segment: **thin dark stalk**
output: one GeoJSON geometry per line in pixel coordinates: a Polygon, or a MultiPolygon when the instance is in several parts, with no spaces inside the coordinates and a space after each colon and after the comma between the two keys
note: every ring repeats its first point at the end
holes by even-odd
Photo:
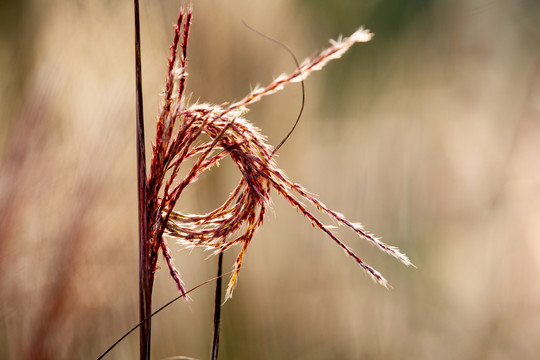
{"type": "MultiPolygon", "coordinates": [[[[151,301],[153,278],[149,262],[148,251],[148,222],[147,199],[146,162],[144,131],[143,103],[142,92],[141,48],[140,41],[140,27],[139,4],[139,0],[134,0],[135,43],[136,96],[137,161],[138,179],[138,211],[139,233],[139,314],[140,320],[147,319],[151,312],[151,301]]],[[[151,326],[150,320],[142,323],[140,334],[140,360],[150,360],[150,354],[151,326]]]]}
{"type": "MultiPolygon", "coordinates": [[[[274,149],[271,156],[273,156],[289,138],[296,128],[302,116],[305,105],[305,87],[303,77],[302,77],[301,82],[302,100],[300,109],[296,119],[291,129],[287,134],[274,149]]],[[[289,53],[293,59],[297,68],[297,71],[302,75],[302,71],[298,60],[290,48],[284,43],[280,41],[266,35],[256,30],[243,21],[243,23],[246,27],[260,36],[275,43],[281,47],[289,53]]]]}
{"type": "Polygon", "coordinates": [[[223,252],[219,252],[218,265],[216,286],[215,297],[214,310],[213,333],[212,349],[211,356],[211,360],[217,360],[218,356],[219,344],[219,340],[221,320],[222,288],[222,270],[223,256],[223,252]]]}

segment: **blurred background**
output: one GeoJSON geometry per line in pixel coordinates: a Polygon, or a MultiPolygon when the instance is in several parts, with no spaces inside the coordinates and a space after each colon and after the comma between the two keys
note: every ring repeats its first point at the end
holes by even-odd
{"type": "MultiPolygon", "coordinates": [[[[328,46],[328,39],[350,34],[363,24],[376,34],[371,43],[355,45],[344,57],[306,79],[306,110],[295,133],[279,152],[278,165],[295,181],[318,195],[321,201],[406,252],[418,268],[407,268],[343,228],[338,236],[391,281],[392,291],[377,285],[328,238],[274,193],[274,208],[250,245],[234,297],[224,305],[220,359],[536,359],[540,350],[540,282],[534,279],[540,268],[540,2],[534,0],[334,0],[256,1],[242,0],[195,0],[187,84],[192,101],[220,103],[241,99],[255,84],[264,85],[280,73],[294,70],[294,62],[285,51],[247,29],[241,21],[288,45],[300,60],[328,46]]],[[[131,1],[2,0],[0,6],[0,359],[95,359],[138,321],[138,268],[134,83],[133,10],[131,1]]],[[[177,302],[153,319],[152,355],[155,360],[181,355],[201,359],[209,358],[212,322],[213,284],[195,291],[192,303],[177,302]]],[[[150,150],[179,0],[141,1],[143,73],[147,145],[150,150]]],[[[297,83],[251,107],[248,117],[277,145],[293,124],[301,104],[301,88],[297,83]]],[[[197,213],[208,211],[224,200],[240,178],[237,169],[226,163],[206,174],[180,199],[179,211],[197,213]]],[[[189,288],[215,275],[217,259],[202,250],[188,250],[171,243],[176,264],[189,288]]],[[[154,299],[156,309],[177,294],[166,268],[157,272],[154,299]]],[[[106,357],[110,359],[138,359],[138,332],[129,336],[106,357]]],[[[225,255],[226,267],[231,267],[238,249],[232,249],[225,255]]]]}

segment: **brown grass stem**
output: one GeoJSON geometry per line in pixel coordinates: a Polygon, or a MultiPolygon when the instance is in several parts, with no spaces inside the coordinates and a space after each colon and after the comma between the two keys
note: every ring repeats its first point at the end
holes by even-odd
{"type": "MultiPolygon", "coordinates": [[[[153,273],[149,263],[148,250],[148,222],[147,199],[146,159],[145,148],[144,123],[143,109],[142,82],[141,49],[139,2],[138,0],[134,0],[135,49],[136,94],[136,116],[137,150],[138,206],[139,240],[139,316],[141,320],[149,318],[151,311],[151,302],[153,279],[153,273]]],[[[151,325],[150,321],[143,321],[140,332],[140,360],[150,360],[151,329],[151,325]]]]}

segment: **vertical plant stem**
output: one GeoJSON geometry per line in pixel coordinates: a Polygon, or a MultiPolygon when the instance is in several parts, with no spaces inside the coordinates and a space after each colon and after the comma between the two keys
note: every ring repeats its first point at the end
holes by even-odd
{"type": "MultiPolygon", "coordinates": [[[[149,262],[148,220],[146,167],[145,148],[143,106],[142,89],[141,54],[140,35],[139,0],[134,0],[135,42],[136,97],[136,116],[137,150],[138,190],[138,211],[139,233],[139,306],[140,312],[139,316],[141,321],[147,318],[151,313],[151,301],[153,277],[149,262]]],[[[150,360],[151,324],[150,319],[142,324],[140,331],[140,360],[150,360]]]]}
{"type": "Polygon", "coordinates": [[[215,297],[214,310],[213,335],[212,348],[211,356],[211,360],[217,360],[218,356],[219,345],[219,341],[221,318],[221,308],[222,286],[222,270],[223,256],[223,252],[219,252],[218,267],[217,275],[215,297]]]}

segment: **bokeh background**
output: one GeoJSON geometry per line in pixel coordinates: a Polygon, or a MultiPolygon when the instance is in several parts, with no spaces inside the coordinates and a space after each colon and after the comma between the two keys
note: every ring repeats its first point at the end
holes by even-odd
{"type": "MultiPolygon", "coordinates": [[[[344,57],[306,79],[306,111],[296,131],[279,153],[278,164],[292,179],[318,195],[322,201],[407,253],[418,268],[406,268],[343,228],[338,236],[387,277],[394,288],[389,291],[373,283],[353,261],[275,193],[273,209],[250,246],[234,297],[224,305],[221,359],[537,359],[540,347],[540,212],[540,4],[535,0],[298,0],[292,1],[194,0],[194,17],[189,50],[188,89],[192,100],[219,103],[239,99],[257,84],[264,84],[280,73],[295,69],[288,53],[247,29],[241,21],[287,44],[300,60],[327,46],[329,38],[350,34],[363,24],[377,34],[371,43],[355,45],[344,57]]],[[[133,8],[131,1],[2,0],[0,8],[0,359],[94,359],[138,321],[138,268],[134,93],[133,8]]],[[[154,318],[152,348],[154,360],[183,355],[204,360],[210,353],[213,288],[212,284],[195,291],[192,303],[178,302],[154,318]]],[[[167,54],[180,1],[141,1],[143,72],[147,143],[149,149],[166,70],[167,54]]],[[[248,116],[276,145],[295,121],[302,97],[297,83],[253,106],[248,116]]],[[[227,197],[240,175],[226,160],[222,166],[204,175],[181,200],[179,208],[187,212],[206,212],[227,197]]],[[[188,288],[214,276],[217,259],[202,250],[188,250],[171,243],[176,261],[188,288]]],[[[177,294],[165,268],[157,273],[153,303],[157,308],[177,294]]],[[[107,359],[137,359],[138,332],[131,335],[109,354],[107,359]]],[[[232,266],[237,248],[226,253],[227,267],[232,266]]]]}

